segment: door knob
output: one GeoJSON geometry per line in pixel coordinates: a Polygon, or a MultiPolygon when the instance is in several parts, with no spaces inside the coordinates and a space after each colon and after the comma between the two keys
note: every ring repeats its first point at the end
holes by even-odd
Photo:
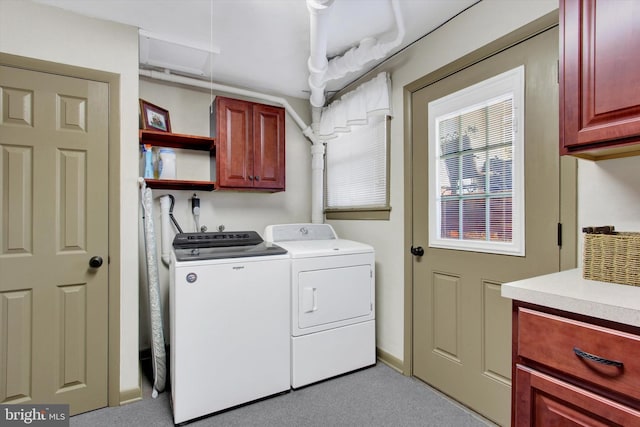
{"type": "Polygon", "coordinates": [[[93,256],[89,261],[89,263],[90,267],[95,268],[99,268],[103,264],[103,260],[102,257],[98,256],[93,256]]]}
{"type": "Polygon", "coordinates": [[[420,246],[415,247],[411,246],[411,253],[415,256],[420,257],[424,255],[424,249],[420,246]]]}

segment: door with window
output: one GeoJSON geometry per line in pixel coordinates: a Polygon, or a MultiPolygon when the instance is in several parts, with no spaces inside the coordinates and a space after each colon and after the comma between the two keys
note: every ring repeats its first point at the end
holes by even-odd
{"type": "Polygon", "coordinates": [[[413,245],[423,248],[424,254],[413,258],[413,375],[499,424],[508,426],[510,418],[511,366],[511,301],[500,297],[501,283],[560,270],[560,247],[558,243],[558,224],[560,220],[560,159],[558,155],[558,85],[557,81],[558,31],[555,27],[421,89],[412,94],[413,245]]]}

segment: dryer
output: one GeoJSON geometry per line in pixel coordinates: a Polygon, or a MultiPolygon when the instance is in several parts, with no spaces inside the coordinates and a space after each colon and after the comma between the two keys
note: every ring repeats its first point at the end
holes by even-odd
{"type": "Polygon", "coordinates": [[[375,334],[375,252],[370,245],[339,238],[329,224],[283,224],[268,226],[265,230],[265,240],[276,244],[287,250],[291,260],[291,387],[297,388],[376,363],[375,334]]]}

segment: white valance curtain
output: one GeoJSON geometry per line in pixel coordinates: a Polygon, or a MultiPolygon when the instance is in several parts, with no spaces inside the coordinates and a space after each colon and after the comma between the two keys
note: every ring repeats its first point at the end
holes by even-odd
{"type": "Polygon", "coordinates": [[[326,140],[336,138],[340,132],[350,132],[352,126],[366,125],[370,116],[386,116],[391,115],[391,83],[388,73],[382,71],[374,78],[346,94],[339,100],[333,102],[328,106],[323,108],[319,125],[318,135],[320,139],[326,140]]]}
{"type": "Polygon", "coordinates": [[[391,115],[390,100],[390,80],[388,74],[383,72],[323,109],[319,129],[319,138],[327,141],[326,154],[326,181],[325,206],[327,210],[355,209],[362,208],[388,208],[387,164],[387,116],[391,115]]]}

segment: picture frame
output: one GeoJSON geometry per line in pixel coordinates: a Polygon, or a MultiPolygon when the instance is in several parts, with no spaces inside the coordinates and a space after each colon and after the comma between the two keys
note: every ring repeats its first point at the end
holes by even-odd
{"type": "Polygon", "coordinates": [[[151,130],[171,133],[171,127],[169,111],[153,104],[143,99],[139,99],[140,105],[140,111],[142,127],[143,130],[151,130]]]}

